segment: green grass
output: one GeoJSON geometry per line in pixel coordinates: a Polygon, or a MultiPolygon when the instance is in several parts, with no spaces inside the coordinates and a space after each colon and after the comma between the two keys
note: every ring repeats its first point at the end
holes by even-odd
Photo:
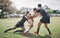
{"type": "MultiPolygon", "coordinates": [[[[20,33],[12,33],[16,30],[18,30],[22,28],[18,28],[14,30],[10,31],[6,33],[3,33],[5,30],[11,27],[15,27],[14,26],[19,20],[20,22],[20,18],[12,18],[4,19],[0,19],[0,38],[56,38],[60,38],[60,17],[51,17],[51,22],[48,26],[50,29],[52,33],[52,36],[51,37],[48,35],[48,31],[46,29],[43,25],[44,24],[42,24],[39,34],[39,36],[35,36],[34,34],[34,30],[35,32],[37,29],[37,24],[39,20],[39,18],[35,18],[34,21],[34,25],[32,29],[30,30],[30,34],[28,36],[24,36],[20,33]]],[[[27,21],[26,23],[25,21],[25,27],[29,26],[28,25],[27,21]]]]}

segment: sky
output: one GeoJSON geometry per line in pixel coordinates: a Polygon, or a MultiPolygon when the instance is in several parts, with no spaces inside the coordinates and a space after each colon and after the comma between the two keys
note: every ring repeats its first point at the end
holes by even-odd
{"type": "Polygon", "coordinates": [[[49,8],[54,9],[59,9],[60,11],[60,0],[10,0],[12,1],[14,6],[16,6],[17,9],[21,9],[21,7],[25,7],[32,8],[37,7],[37,6],[39,3],[43,5],[41,6],[47,5],[49,8]]]}

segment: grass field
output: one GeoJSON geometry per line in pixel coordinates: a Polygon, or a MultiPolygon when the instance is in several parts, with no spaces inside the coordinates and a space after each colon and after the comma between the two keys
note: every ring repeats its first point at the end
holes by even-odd
{"type": "MultiPolygon", "coordinates": [[[[18,30],[22,28],[18,28],[14,30],[10,31],[6,33],[2,33],[5,32],[3,31],[9,28],[14,26],[20,19],[21,18],[12,18],[4,19],[0,19],[0,38],[56,38],[60,38],[60,17],[51,17],[51,22],[48,26],[50,29],[52,33],[52,36],[51,37],[48,35],[48,31],[46,29],[43,25],[44,24],[42,24],[39,34],[39,36],[35,36],[34,33],[34,31],[38,30],[35,28],[37,28],[37,24],[39,20],[39,18],[35,18],[34,22],[34,26],[33,27],[30,31],[30,34],[28,36],[24,36],[20,33],[19,32],[15,33],[12,33],[16,30],[18,30]]],[[[25,27],[29,25],[27,24],[29,23],[25,22],[25,27]]]]}

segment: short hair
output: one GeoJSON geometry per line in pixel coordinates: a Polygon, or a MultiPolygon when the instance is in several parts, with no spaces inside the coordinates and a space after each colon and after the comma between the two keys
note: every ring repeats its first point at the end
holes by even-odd
{"type": "Polygon", "coordinates": [[[34,12],[36,10],[37,12],[37,8],[33,8],[34,12]]]}
{"type": "Polygon", "coordinates": [[[41,7],[43,5],[39,4],[38,3],[38,7],[41,7]]]}

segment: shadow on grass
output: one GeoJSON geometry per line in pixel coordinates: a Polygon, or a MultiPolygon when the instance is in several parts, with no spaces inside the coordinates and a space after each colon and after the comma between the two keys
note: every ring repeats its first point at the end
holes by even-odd
{"type": "Polygon", "coordinates": [[[30,38],[50,38],[52,37],[48,35],[42,36],[39,35],[37,36],[31,33],[30,33],[26,36],[25,36],[18,30],[17,30],[13,33],[15,34],[19,34],[25,37],[30,38]]]}

